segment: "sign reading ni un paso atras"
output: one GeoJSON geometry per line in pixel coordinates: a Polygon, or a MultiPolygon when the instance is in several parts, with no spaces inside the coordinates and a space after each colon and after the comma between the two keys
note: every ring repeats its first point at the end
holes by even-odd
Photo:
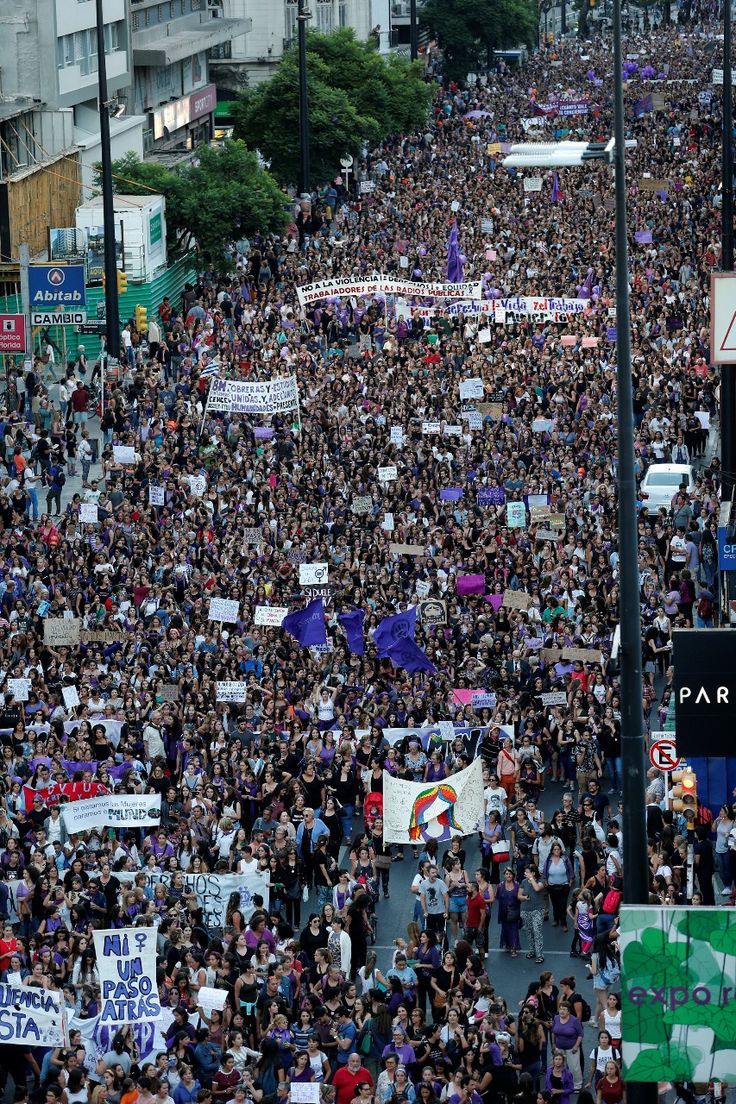
{"type": "Polygon", "coordinates": [[[695,755],[714,757],[726,757],[734,754],[734,724],[736,720],[736,632],[727,629],[675,630],[673,636],[673,652],[676,716],[677,753],[684,756],[695,755]]]}

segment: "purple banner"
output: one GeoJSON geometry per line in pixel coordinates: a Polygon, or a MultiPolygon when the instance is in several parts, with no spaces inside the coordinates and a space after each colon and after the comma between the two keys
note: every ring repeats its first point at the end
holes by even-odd
{"type": "Polygon", "coordinates": [[[274,431],[272,427],[256,427],[254,433],[255,439],[269,439],[273,437],[274,431]]]}
{"type": "Polygon", "coordinates": [[[649,229],[635,232],[635,241],[640,244],[651,244],[653,239],[652,238],[652,233],[649,229]]]}
{"type": "Polygon", "coordinates": [[[439,497],[441,501],[457,502],[463,497],[463,489],[459,487],[451,487],[449,488],[443,488],[440,490],[439,497]]]}
{"type": "Polygon", "coordinates": [[[506,500],[505,490],[501,487],[485,487],[479,489],[477,493],[477,503],[479,506],[500,505],[504,505],[506,500]]]}

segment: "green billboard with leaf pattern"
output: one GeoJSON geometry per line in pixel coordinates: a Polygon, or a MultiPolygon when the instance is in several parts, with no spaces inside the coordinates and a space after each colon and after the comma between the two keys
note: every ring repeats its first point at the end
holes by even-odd
{"type": "Polygon", "coordinates": [[[736,910],[730,908],[626,906],[621,909],[620,935],[622,999],[622,1054],[626,1081],[651,1082],[674,1080],[736,1082],[736,910]]]}

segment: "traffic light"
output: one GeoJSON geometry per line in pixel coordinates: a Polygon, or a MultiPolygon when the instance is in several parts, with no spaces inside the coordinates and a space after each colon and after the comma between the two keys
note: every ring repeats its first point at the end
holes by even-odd
{"type": "Polygon", "coordinates": [[[127,290],[128,280],[127,273],[119,270],[117,272],[117,289],[118,295],[124,294],[127,290]]]}
{"type": "Polygon", "coordinates": [[[684,815],[689,829],[693,829],[696,823],[698,809],[697,786],[697,777],[690,767],[685,767],[684,769],[673,772],[672,777],[673,785],[671,791],[673,802],[673,810],[684,815]]]}
{"type": "Polygon", "coordinates": [[[136,305],[134,313],[135,327],[138,333],[143,333],[148,330],[147,308],[141,305],[136,305]]]}

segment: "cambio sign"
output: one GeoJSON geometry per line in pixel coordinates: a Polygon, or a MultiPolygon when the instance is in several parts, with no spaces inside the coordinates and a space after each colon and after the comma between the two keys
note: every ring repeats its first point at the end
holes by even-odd
{"type": "Polygon", "coordinates": [[[673,634],[673,658],[675,677],[677,752],[682,755],[727,756],[733,754],[733,727],[736,716],[736,633],[720,630],[676,630],[673,634]]]}

